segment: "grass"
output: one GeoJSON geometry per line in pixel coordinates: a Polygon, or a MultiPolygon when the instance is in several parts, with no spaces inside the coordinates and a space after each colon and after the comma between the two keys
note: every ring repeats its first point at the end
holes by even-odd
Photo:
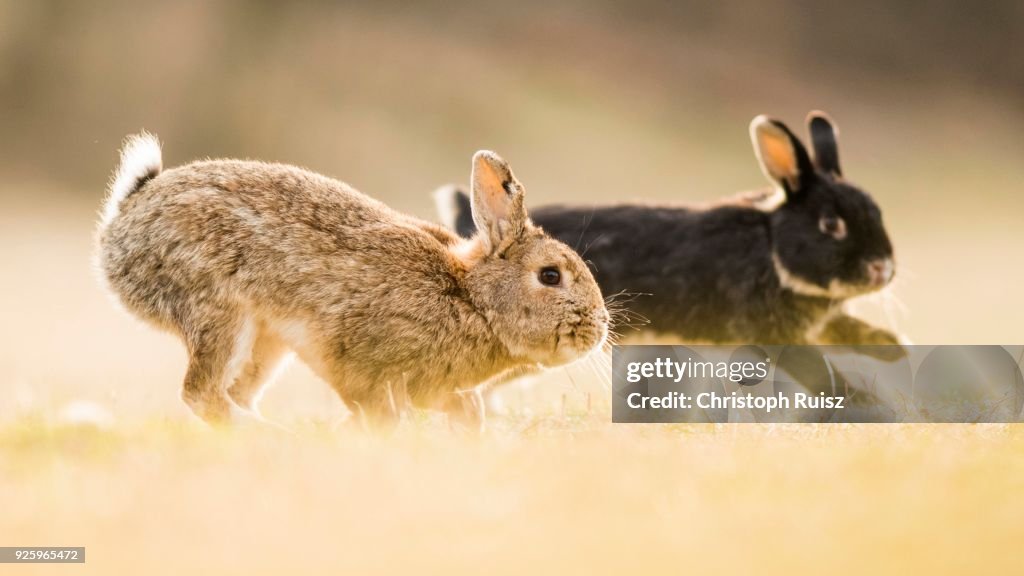
{"type": "MultiPolygon", "coordinates": [[[[307,421],[294,436],[256,429],[215,431],[189,421],[158,419],[109,429],[52,423],[29,416],[0,427],[0,531],[7,545],[86,545],[88,562],[75,573],[119,574],[242,573],[631,573],[728,572],[949,573],[971,571],[1015,572],[1023,565],[1013,552],[1020,535],[1024,470],[1024,432],[1017,426],[981,425],[718,426],[706,425],[638,426],[609,424],[605,416],[501,420],[484,436],[456,433],[435,421],[415,421],[391,436],[373,436],[352,427],[307,421]]],[[[55,573],[54,567],[17,566],[3,573],[32,574],[55,573]]]]}

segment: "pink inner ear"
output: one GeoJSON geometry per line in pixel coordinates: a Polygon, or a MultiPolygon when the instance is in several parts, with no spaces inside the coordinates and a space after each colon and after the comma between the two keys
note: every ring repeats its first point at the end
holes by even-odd
{"type": "Polygon", "coordinates": [[[488,209],[494,219],[499,220],[503,220],[508,217],[509,201],[508,197],[503,188],[499,185],[497,189],[488,189],[484,196],[488,205],[488,209]]]}
{"type": "Polygon", "coordinates": [[[507,218],[510,203],[508,195],[503,185],[506,177],[490,163],[493,161],[485,157],[477,158],[473,171],[474,185],[474,195],[486,205],[479,207],[488,213],[484,216],[489,219],[500,220],[507,218]]]}
{"type": "Polygon", "coordinates": [[[765,157],[765,161],[769,164],[770,169],[781,177],[792,177],[797,171],[795,157],[790,143],[774,135],[766,135],[762,140],[762,151],[765,157]]]}

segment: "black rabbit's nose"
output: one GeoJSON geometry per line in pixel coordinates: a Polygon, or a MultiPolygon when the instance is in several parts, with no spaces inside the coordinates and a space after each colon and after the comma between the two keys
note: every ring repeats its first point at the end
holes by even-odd
{"type": "Polygon", "coordinates": [[[894,266],[892,258],[883,258],[870,261],[867,264],[867,268],[869,284],[876,287],[884,286],[890,282],[894,273],[894,266]]]}

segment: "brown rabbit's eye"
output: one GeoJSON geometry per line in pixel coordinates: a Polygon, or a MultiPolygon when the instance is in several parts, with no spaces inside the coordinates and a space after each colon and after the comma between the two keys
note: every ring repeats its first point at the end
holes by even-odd
{"type": "Polygon", "coordinates": [[[561,280],[561,275],[558,269],[553,267],[547,267],[540,270],[538,277],[540,282],[545,285],[550,286],[558,286],[561,280]]]}
{"type": "Polygon", "coordinates": [[[819,228],[822,233],[829,235],[838,240],[844,239],[847,235],[847,231],[845,222],[842,218],[833,216],[822,216],[819,222],[819,228]]]}

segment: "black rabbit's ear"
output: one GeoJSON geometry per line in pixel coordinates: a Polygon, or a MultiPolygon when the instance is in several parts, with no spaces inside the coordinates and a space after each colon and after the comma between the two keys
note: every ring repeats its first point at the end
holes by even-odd
{"type": "Polygon", "coordinates": [[[473,219],[471,196],[461,186],[450,184],[438,188],[434,193],[435,205],[442,223],[448,228],[464,238],[470,238],[476,233],[476,225],[473,219]]]}
{"type": "Polygon", "coordinates": [[[781,186],[788,196],[801,192],[814,176],[814,169],[806,149],[787,127],[781,122],[762,115],[755,118],[750,125],[751,137],[755,151],[763,171],[769,179],[781,186]]]}
{"type": "Polygon", "coordinates": [[[524,205],[524,188],[516,179],[507,163],[496,154],[489,151],[478,151],[473,158],[471,203],[473,221],[487,243],[489,251],[501,249],[503,245],[516,238],[522,233],[527,224],[527,217],[524,205]]]}
{"type": "Polygon", "coordinates": [[[842,176],[839,159],[837,139],[838,135],[838,129],[825,112],[817,111],[812,111],[807,118],[807,122],[813,148],[815,165],[823,172],[837,176],[842,176]]]}

